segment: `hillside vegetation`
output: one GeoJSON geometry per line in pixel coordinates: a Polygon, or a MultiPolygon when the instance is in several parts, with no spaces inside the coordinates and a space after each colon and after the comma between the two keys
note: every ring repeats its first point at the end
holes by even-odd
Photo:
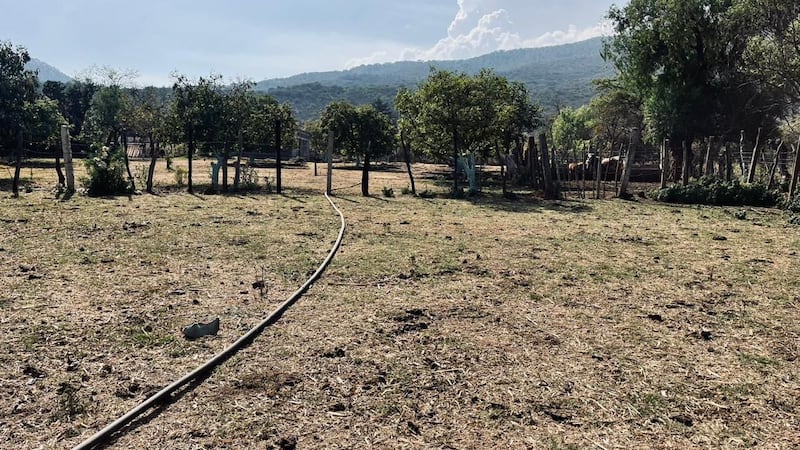
{"type": "Polygon", "coordinates": [[[576,107],[588,102],[594,94],[591,80],[614,76],[614,69],[601,58],[602,37],[577,43],[543,48],[501,51],[474,58],[464,60],[417,62],[408,61],[360,66],[349,70],[298,74],[292,77],[266,80],[257,83],[255,89],[268,92],[281,102],[288,102],[294,106],[301,121],[316,118],[327,103],[340,100],[356,103],[368,103],[379,97],[392,101],[398,88],[415,86],[429,75],[431,68],[475,74],[484,68],[490,68],[511,80],[523,82],[538,102],[547,110],[554,111],[560,106],[571,106],[576,107]]]}

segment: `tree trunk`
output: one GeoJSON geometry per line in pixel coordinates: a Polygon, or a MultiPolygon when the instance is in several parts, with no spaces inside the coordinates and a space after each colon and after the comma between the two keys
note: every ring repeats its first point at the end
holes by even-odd
{"type": "Polygon", "coordinates": [[[188,176],[187,174],[188,182],[188,193],[193,194],[193,157],[195,148],[194,138],[194,134],[193,129],[190,129],[189,134],[189,138],[187,154],[188,160],[188,176]]]}
{"type": "Polygon", "coordinates": [[[715,139],[712,135],[709,139],[706,153],[704,163],[704,175],[709,176],[714,175],[714,164],[716,159],[714,150],[716,149],[714,139],[715,139]]]}
{"type": "MultiPolygon", "coordinates": [[[[416,196],[415,182],[412,170],[411,161],[411,150],[410,145],[405,139],[404,132],[401,131],[400,135],[401,141],[401,145],[403,149],[405,162],[409,178],[412,195],[416,196]]],[[[316,164],[315,166],[315,175],[316,173],[316,164]]]]}
{"type": "Polygon", "coordinates": [[[746,183],[753,183],[755,178],[756,172],[757,164],[760,159],[760,139],[762,130],[759,126],[758,133],[756,139],[751,162],[748,172],[746,183]]]}
{"type": "Polygon", "coordinates": [[[364,156],[364,161],[362,169],[362,175],[361,186],[362,196],[369,197],[369,178],[370,160],[370,156],[368,151],[364,156]]]}
{"type": "Polygon", "coordinates": [[[58,184],[62,186],[66,186],[66,179],[61,167],[61,160],[59,152],[60,149],[55,149],[55,169],[57,174],[58,180],[58,184]]]}
{"type": "Polygon", "coordinates": [[[124,162],[130,185],[131,192],[135,192],[136,188],[135,183],[130,167],[128,155],[127,131],[123,128],[122,132],[123,148],[124,162]]]}
{"type": "Polygon", "coordinates": [[[238,191],[240,186],[241,174],[241,160],[243,149],[243,135],[241,130],[239,130],[237,141],[237,146],[238,146],[235,166],[234,187],[234,191],[238,191]]]}
{"type": "Polygon", "coordinates": [[[151,158],[148,173],[146,185],[146,192],[152,194],[153,194],[154,175],[157,162],[158,154],[155,147],[155,144],[152,133],[149,135],[150,147],[150,154],[151,158]]]}
{"type": "Polygon", "coordinates": [[[641,139],[641,135],[638,128],[633,128],[631,131],[630,141],[627,154],[623,166],[623,171],[618,193],[618,197],[623,198],[629,198],[630,196],[628,189],[629,181],[636,150],[640,145],[641,139]]]}
{"type": "Polygon", "coordinates": [[[275,121],[275,130],[276,134],[275,138],[276,146],[276,192],[281,195],[282,191],[282,180],[281,176],[282,168],[282,157],[281,150],[282,144],[281,139],[282,129],[282,124],[280,120],[275,121]]]}
{"type": "Polygon", "coordinates": [[[552,173],[549,161],[549,155],[546,136],[543,132],[539,136],[539,150],[541,154],[541,162],[542,172],[544,179],[544,195],[545,199],[555,199],[557,196],[555,185],[553,181],[552,173]]]}
{"type": "Polygon", "coordinates": [[[230,145],[226,140],[223,144],[222,167],[222,191],[228,193],[228,162],[230,151],[230,145]]]}
{"type": "Polygon", "coordinates": [[[689,182],[690,174],[690,170],[689,151],[690,153],[689,146],[692,144],[688,144],[685,140],[682,143],[682,165],[681,178],[683,186],[687,186],[689,182]]]}
{"type": "Polygon", "coordinates": [[[732,157],[730,147],[731,143],[725,143],[725,180],[729,182],[733,177],[733,168],[732,157]]]}
{"type": "Polygon", "coordinates": [[[669,168],[668,159],[668,152],[667,148],[668,144],[668,140],[662,140],[661,151],[661,173],[660,188],[665,189],[667,185],[668,175],[668,166],[669,168]]]}
{"type": "Polygon", "coordinates": [[[538,180],[539,178],[539,174],[537,162],[538,158],[538,150],[536,145],[535,136],[528,136],[527,163],[529,184],[532,189],[537,189],[539,186],[538,180]]]}
{"type": "Polygon", "coordinates": [[[455,131],[453,131],[452,135],[453,143],[452,141],[453,147],[453,194],[454,196],[458,195],[459,191],[459,183],[458,160],[459,155],[458,148],[458,133],[455,131]]]}
{"type": "Polygon", "coordinates": [[[795,159],[792,176],[789,189],[789,198],[791,199],[794,194],[796,190],[797,184],[800,177],[800,138],[798,138],[798,142],[796,147],[794,148],[795,154],[795,159]]]}
{"type": "Polygon", "coordinates": [[[15,168],[12,186],[12,192],[14,197],[18,197],[19,191],[19,184],[22,160],[23,156],[23,128],[20,126],[18,130],[15,161],[15,168]]]}

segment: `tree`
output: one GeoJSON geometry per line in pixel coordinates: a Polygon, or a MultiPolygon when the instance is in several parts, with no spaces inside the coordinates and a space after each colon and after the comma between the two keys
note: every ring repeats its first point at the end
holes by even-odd
{"type": "Polygon", "coordinates": [[[593,134],[598,137],[600,141],[606,144],[610,154],[617,144],[621,143],[632,128],[643,129],[642,101],[629,91],[621,87],[617,79],[610,80],[599,80],[595,83],[600,93],[590,101],[588,106],[591,126],[593,134]]]}
{"type": "Polygon", "coordinates": [[[31,146],[40,150],[50,152],[55,158],[55,165],[60,185],[66,185],[65,179],[60,166],[60,150],[58,147],[61,125],[67,124],[60,112],[58,103],[54,100],[44,97],[25,104],[24,120],[26,133],[31,146]]]}
{"type": "Polygon", "coordinates": [[[583,142],[591,139],[591,112],[588,106],[585,105],[577,109],[573,109],[569,107],[563,108],[555,118],[552,125],[553,143],[556,147],[566,151],[575,150],[580,142],[583,142]]]}
{"type": "Polygon", "coordinates": [[[154,173],[160,151],[160,143],[166,139],[168,134],[168,126],[167,117],[169,105],[167,99],[155,88],[147,87],[140,90],[133,90],[131,97],[131,107],[129,115],[129,127],[140,136],[147,137],[149,145],[150,161],[146,183],[146,192],[153,194],[154,173]]]}
{"type": "Polygon", "coordinates": [[[538,107],[532,103],[526,89],[520,83],[510,83],[503,77],[490,70],[483,70],[475,76],[432,69],[431,74],[415,91],[401,91],[395,101],[400,115],[400,128],[404,137],[432,157],[441,161],[446,160],[449,152],[453,165],[453,192],[459,194],[458,162],[462,156],[479,154],[487,158],[493,149],[510,148],[510,144],[526,130],[532,129],[539,122],[540,116],[538,107]]]}
{"type": "Polygon", "coordinates": [[[785,107],[797,106],[800,101],[800,5],[794,0],[740,0],[738,7],[735,11],[740,24],[747,24],[756,30],[748,40],[744,56],[744,70],[757,77],[760,82],[769,87],[780,92],[785,107]]]}
{"type": "Polygon", "coordinates": [[[742,55],[747,45],[748,38],[754,31],[746,22],[736,18],[736,7],[742,0],[631,0],[625,8],[612,7],[608,14],[617,32],[605,45],[603,56],[617,67],[622,87],[643,100],[645,120],[653,139],[670,138],[674,161],[682,162],[682,142],[689,148],[695,139],[711,135],[731,135],[759,123],[766,127],[773,121],[776,110],[773,98],[742,71],[742,55]]]}
{"type": "Polygon", "coordinates": [[[25,64],[30,61],[30,57],[26,49],[22,47],[14,47],[11,43],[0,41],[0,146],[6,148],[10,145],[15,146],[15,158],[16,164],[12,189],[14,196],[18,196],[19,177],[23,155],[23,132],[25,124],[26,106],[33,102],[35,98],[35,92],[38,82],[36,74],[25,69],[25,64]]]}
{"type": "Polygon", "coordinates": [[[217,125],[221,117],[221,100],[219,82],[221,77],[214,75],[207,78],[200,77],[196,83],[179,74],[174,74],[173,94],[174,98],[170,114],[171,118],[173,140],[177,143],[188,143],[187,155],[188,161],[188,192],[193,194],[193,159],[196,149],[196,145],[199,141],[210,147],[216,135],[217,125]]]}
{"type": "Polygon", "coordinates": [[[255,100],[250,118],[246,125],[245,132],[253,142],[262,143],[268,148],[276,149],[276,184],[277,192],[280,193],[281,169],[281,151],[284,146],[293,146],[296,138],[297,121],[291,107],[287,104],[278,103],[276,99],[269,95],[258,95],[255,100]]]}
{"type": "Polygon", "coordinates": [[[323,112],[321,120],[323,127],[334,133],[337,145],[345,155],[363,159],[361,188],[363,196],[369,196],[369,172],[371,159],[390,153],[394,147],[395,129],[389,118],[371,105],[354,106],[345,102],[335,102],[328,105],[323,112]]]}

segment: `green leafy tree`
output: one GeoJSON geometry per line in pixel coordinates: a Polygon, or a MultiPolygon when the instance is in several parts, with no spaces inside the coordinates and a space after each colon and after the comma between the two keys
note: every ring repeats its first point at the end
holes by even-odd
{"type": "Polygon", "coordinates": [[[169,129],[168,115],[169,101],[158,89],[150,87],[132,91],[128,124],[131,130],[140,136],[147,138],[149,145],[150,162],[146,182],[146,192],[153,194],[153,181],[158,157],[161,151],[160,145],[168,139],[169,129]]]}
{"type": "Polygon", "coordinates": [[[609,152],[613,151],[619,143],[623,142],[631,128],[643,128],[642,100],[629,91],[621,87],[616,79],[609,80],[599,80],[595,82],[599,92],[588,105],[590,121],[593,135],[599,138],[609,152]]]}
{"type": "Polygon", "coordinates": [[[18,196],[19,177],[21,166],[21,161],[24,155],[23,138],[26,113],[26,105],[30,105],[35,99],[35,92],[38,82],[36,74],[25,69],[25,64],[30,61],[30,57],[26,49],[7,42],[0,41],[0,147],[7,148],[13,146],[15,150],[15,159],[16,163],[12,188],[14,196],[18,196]]]}
{"type": "Polygon", "coordinates": [[[60,185],[65,185],[65,178],[61,170],[60,163],[60,156],[61,152],[59,147],[61,126],[67,123],[61,113],[57,102],[46,97],[39,98],[32,102],[25,104],[25,112],[24,117],[25,129],[32,147],[42,152],[49,153],[55,157],[55,165],[60,185]]]}
{"type": "Polygon", "coordinates": [[[198,142],[203,143],[205,150],[212,146],[217,134],[217,127],[222,115],[222,103],[219,84],[221,77],[214,75],[206,78],[202,76],[195,82],[182,75],[174,74],[173,95],[174,99],[170,114],[170,119],[172,126],[172,140],[176,143],[187,143],[188,173],[188,192],[193,193],[193,158],[197,149],[198,142]]]}
{"type": "Polygon", "coordinates": [[[753,29],[744,54],[744,70],[753,75],[764,85],[780,93],[786,107],[796,106],[800,101],[800,4],[794,0],[740,0],[735,11],[736,17],[741,25],[748,26],[753,29]]]}
{"type": "Polygon", "coordinates": [[[556,147],[566,151],[574,151],[580,143],[591,139],[592,135],[592,122],[591,111],[589,107],[585,105],[577,109],[573,109],[569,107],[563,108],[555,118],[552,125],[553,142],[556,147]]]}
{"type": "Polygon", "coordinates": [[[245,125],[245,132],[252,142],[266,145],[267,148],[276,150],[276,189],[279,194],[282,189],[281,183],[282,159],[282,149],[288,147],[294,147],[298,124],[292,109],[288,104],[280,103],[269,95],[259,95],[255,99],[249,119],[245,125]]]}
{"type": "Polygon", "coordinates": [[[378,111],[371,105],[354,106],[345,102],[335,102],[328,105],[323,112],[321,120],[323,128],[333,131],[338,148],[347,156],[363,159],[361,188],[363,196],[369,196],[369,173],[371,160],[391,152],[395,144],[395,128],[388,116],[378,111]]]}
{"type": "Polygon", "coordinates": [[[681,142],[686,142],[690,149],[693,140],[711,135],[734,137],[741,128],[752,132],[756,126],[770,128],[779,109],[770,92],[757,83],[742,70],[742,57],[749,38],[756,30],[735,13],[739,3],[734,0],[632,0],[625,8],[612,7],[609,16],[617,33],[605,43],[604,57],[617,67],[622,87],[642,99],[645,121],[652,139],[670,138],[674,161],[682,162],[681,142]]]}

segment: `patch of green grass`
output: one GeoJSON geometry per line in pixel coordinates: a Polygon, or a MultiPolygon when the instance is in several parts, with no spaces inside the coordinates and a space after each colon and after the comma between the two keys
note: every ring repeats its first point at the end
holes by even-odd
{"type": "Polygon", "coordinates": [[[140,347],[163,347],[172,344],[177,339],[172,335],[158,334],[151,332],[137,331],[132,334],[132,341],[140,347]]]}
{"type": "Polygon", "coordinates": [[[740,353],[739,358],[743,363],[755,365],[762,367],[778,365],[779,363],[778,361],[769,357],[765,356],[751,354],[745,353],[740,353]]]}

